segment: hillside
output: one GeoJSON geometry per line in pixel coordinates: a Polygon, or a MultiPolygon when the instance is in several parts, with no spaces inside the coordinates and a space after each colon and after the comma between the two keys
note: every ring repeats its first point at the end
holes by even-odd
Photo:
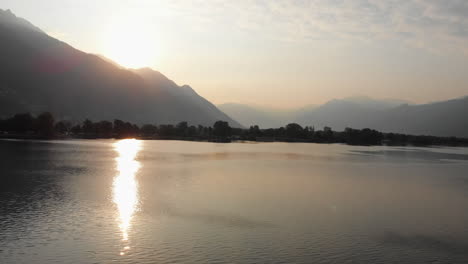
{"type": "Polygon", "coordinates": [[[159,78],[149,78],[148,69],[136,70],[125,69],[96,55],[86,53],[76,49],[67,44],[49,36],[26,20],[17,17],[10,11],[0,10],[0,77],[0,116],[7,116],[21,112],[37,113],[43,111],[49,111],[61,119],[80,120],[87,118],[95,120],[111,120],[116,118],[138,123],[160,123],[174,124],[181,121],[187,121],[191,124],[211,125],[218,120],[228,121],[233,127],[240,127],[239,123],[230,118],[187,86],[179,86],[161,74],[151,71],[159,78]]]}

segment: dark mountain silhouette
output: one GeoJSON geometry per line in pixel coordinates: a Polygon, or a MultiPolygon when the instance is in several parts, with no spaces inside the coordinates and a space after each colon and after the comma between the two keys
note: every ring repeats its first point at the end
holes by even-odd
{"type": "Polygon", "coordinates": [[[396,108],[391,109],[383,114],[381,118],[374,117],[375,122],[379,126],[376,128],[386,131],[394,130],[399,125],[401,132],[409,134],[427,134],[439,136],[449,136],[468,137],[468,97],[464,97],[451,100],[420,105],[402,105],[396,108]]]}
{"type": "Polygon", "coordinates": [[[413,105],[403,104],[398,106],[377,108],[343,100],[334,100],[316,109],[297,118],[296,121],[302,124],[313,124],[317,126],[329,126],[335,129],[340,130],[346,127],[361,128],[369,127],[384,132],[395,132],[408,134],[427,135],[468,137],[468,97],[463,98],[420,105],[413,105]]]}
{"type": "Polygon", "coordinates": [[[317,107],[296,110],[288,113],[290,119],[284,119],[284,112],[278,115],[272,112],[266,113],[262,110],[244,105],[232,104],[227,104],[219,106],[223,111],[245,125],[258,124],[263,128],[268,128],[272,119],[283,126],[291,122],[295,122],[305,126],[313,126],[320,128],[327,126],[339,131],[349,127],[360,129],[365,128],[372,128],[380,131],[422,135],[449,136],[468,137],[468,97],[428,104],[412,105],[402,100],[377,100],[364,97],[353,97],[342,99],[335,99],[317,107]]]}
{"type": "Polygon", "coordinates": [[[187,121],[191,124],[213,125],[214,121],[221,120],[229,122],[231,126],[240,127],[239,123],[230,118],[187,86],[180,87],[159,73],[148,69],[128,70],[96,55],[85,53],[49,36],[26,20],[17,17],[10,11],[0,11],[0,116],[6,116],[21,112],[32,112],[51,111],[57,118],[79,120],[86,118],[97,120],[122,119],[138,123],[177,123],[181,121],[187,121]]]}
{"type": "Polygon", "coordinates": [[[164,93],[169,94],[173,97],[172,101],[177,101],[177,105],[168,100],[160,100],[157,107],[162,111],[165,109],[170,109],[165,115],[160,117],[161,123],[169,123],[174,120],[183,121],[189,120],[189,123],[196,124],[213,125],[212,120],[224,120],[229,122],[229,124],[235,127],[242,127],[239,123],[231,118],[221,111],[214,105],[204,98],[200,96],[188,85],[179,86],[162,74],[149,68],[145,68],[132,71],[143,78],[147,87],[149,87],[149,94],[153,93],[154,97],[159,97],[159,95],[164,93]],[[179,113],[185,113],[182,120],[179,113]],[[211,120],[208,122],[205,120],[211,120]]]}

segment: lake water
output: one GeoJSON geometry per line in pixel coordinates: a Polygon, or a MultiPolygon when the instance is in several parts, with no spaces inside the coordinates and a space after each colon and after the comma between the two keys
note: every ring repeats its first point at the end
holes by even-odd
{"type": "Polygon", "coordinates": [[[2,140],[0,144],[0,263],[412,263],[468,263],[468,149],[458,148],[367,147],[289,143],[235,143],[225,144],[173,141],[100,140],[40,141],[24,141],[2,140]]]}

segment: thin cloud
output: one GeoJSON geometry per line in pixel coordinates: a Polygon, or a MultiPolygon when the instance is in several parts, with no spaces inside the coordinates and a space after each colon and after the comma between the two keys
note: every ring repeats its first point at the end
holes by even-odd
{"type": "Polygon", "coordinates": [[[255,0],[231,1],[224,0],[190,1],[171,0],[158,2],[157,6],[172,18],[178,18],[191,27],[208,30],[212,27],[224,27],[227,31],[232,30],[263,35],[270,38],[292,41],[307,41],[319,39],[339,41],[356,40],[370,41],[390,39],[403,42],[411,46],[439,50],[467,52],[468,36],[468,0],[450,0],[446,1],[430,0],[319,0],[302,1],[294,0],[277,1],[255,0]]]}

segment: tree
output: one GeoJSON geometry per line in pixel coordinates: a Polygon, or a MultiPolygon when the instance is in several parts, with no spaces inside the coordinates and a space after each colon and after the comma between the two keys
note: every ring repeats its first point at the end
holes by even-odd
{"type": "Polygon", "coordinates": [[[113,123],[113,126],[114,132],[118,138],[120,138],[124,136],[126,131],[125,130],[125,122],[121,121],[123,120],[115,119],[113,123]]]}
{"type": "Polygon", "coordinates": [[[53,115],[49,112],[45,112],[41,114],[40,114],[37,119],[38,129],[38,134],[42,137],[46,138],[50,138],[53,137],[54,133],[54,119],[53,115]]]}
{"type": "Polygon", "coordinates": [[[302,138],[303,136],[303,127],[296,123],[291,123],[286,126],[286,136],[289,138],[302,138]]]}
{"type": "Polygon", "coordinates": [[[75,135],[77,135],[81,133],[82,133],[82,129],[80,125],[81,124],[78,124],[76,125],[71,128],[71,132],[75,135]]]}
{"type": "Polygon", "coordinates": [[[325,126],[323,129],[323,136],[326,142],[331,142],[333,139],[333,131],[331,127],[325,126]]]}
{"type": "Polygon", "coordinates": [[[199,136],[203,136],[205,135],[204,131],[205,133],[205,129],[202,125],[198,125],[197,129],[197,133],[199,136]]]}
{"type": "Polygon", "coordinates": [[[192,137],[197,135],[197,129],[196,127],[192,125],[193,126],[188,127],[187,132],[187,136],[188,136],[192,137]]]}
{"type": "Polygon", "coordinates": [[[174,136],[175,134],[175,130],[176,130],[173,125],[160,125],[159,130],[159,134],[162,136],[174,136]]]}
{"type": "Polygon", "coordinates": [[[178,136],[186,136],[188,131],[187,132],[188,128],[188,123],[184,121],[179,123],[176,126],[176,132],[178,136]]]}
{"type": "Polygon", "coordinates": [[[128,136],[132,137],[136,137],[140,133],[140,129],[136,124],[132,124],[128,122],[125,124],[130,125],[129,128],[129,132],[128,136]]]}
{"type": "Polygon", "coordinates": [[[106,121],[101,121],[95,124],[97,133],[99,137],[109,138],[112,137],[113,130],[113,126],[112,122],[106,121]]]}
{"type": "Polygon", "coordinates": [[[216,121],[213,126],[213,135],[219,137],[227,137],[231,136],[231,127],[230,127],[228,122],[224,121],[216,121]]]}
{"type": "Polygon", "coordinates": [[[26,132],[34,130],[35,121],[36,121],[34,117],[29,113],[25,113],[21,114],[17,114],[15,115],[11,118],[6,121],[6,130],[21,133],[26,133],[26,132]]]}
{"type": "Polygon", "coordinates": [[[154,125],[148,124],[146,124],[141,127],[141,133],[145,136],[154,136],[157,132],[157,127],[154,125]]]}
{"type": "Polygon", "coordinates": [[[87,119],[83,122],[82,128],[82,132],[87,135],[96,135],[96,132],[95,125],[91,120],[87,119]]]}
{"type": "Polygon", "coordinates": [[[71,128],[71,123],[69,121],[65,121],[64,120],[57,122],[55,125],[55,131],[59,133],[60,134],[66,134],[70,132],[71,128]]]}
{"type": "Polygon", "coordinates": [[[262,133],[258,125],[253,125],[255,126],[250,126],[249,129],[249,135],[254,138],[261,136],[262,136],[262,133]]]}

